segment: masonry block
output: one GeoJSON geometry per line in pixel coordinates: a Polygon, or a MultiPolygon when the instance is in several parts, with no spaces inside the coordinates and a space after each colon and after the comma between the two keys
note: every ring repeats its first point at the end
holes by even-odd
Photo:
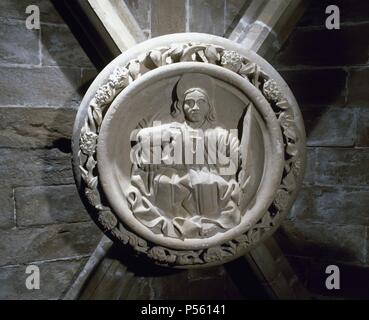
{"type": "Polygon", "coordinates": [[[151,25],[150,20],[151,1],[128,0],[127,0],[123,0],[129,8],[132,14],[135,18],[141,29],[145,30],[146,29],[150,29],[151,25]]]}
{"type": "Polygon", "coordinates": [[[357,144],[355,144],[359,147],[369,147],[369,108],[364,107],[362,108],[358,108],[358,116],[357,137],[357,144]]]}
{"type": "Polygon", "coordinates": [[[369,70],[368,66],[363,68],[357,68],[350,70],[349,74],[348,89],[348,105],[356,107],[369,107],[369,94],[368,85],[369,77],[369,70]]]}
{"type": "Polygon", "coordinates": [[[40,65],[39,42],[39,30],[34,29],[30,30],[26,28],[25,22],[7,19],[0,19],[0,63],[10,63],[19,64],[36,65],[40,65]]]}
{"type": "Polygon", "coordinates": [[[63,294],[69,287],[77,274],[85,263],[86,262],[86,258],[75,260],[57,261],[40,263],[36,264],[39,268],[40,272],[40,290],[28,290],[25,285],[26,278],[30,275],[25,273],[27,265],[23,265],[1,268],[0,269],[0,299],[5,300],[52,300],[61,299],[63,294]]]}
{"type": "Polygon", "coordinates": [[[369,173],[368,169],[369,157],[369,149],[337,148],[317,148],[317,155],[316,181],[321,184],[336,185],[334,184],[357,186],[369,186],[369,173]]]}
{"type": "Polygon", "coordinates": [[[225,3],[225,31],[226,31],[230,28],[232,29],[238,22],[238,21],[243,14],[243,6],[250,1],[240,0],[226,0],[225,3]]]}
{"type": "Polygon", "coordinates": [[[353,147],[356,141],[357,121],[357,114],[356,109],[352,108],[326,107],[303,107],[302,112],[306,129],[307,141],[307,146],[330,146],[349,147],[353,147]]]}
{"type": "Polygon", "coordinates": [[[57,149],[45,149],[27,150],[7,149],[3,148],[0,152],[0,175],[4,184],[11,186],[47,185],[60,184],[73,184],[74,182],[71,164],[71,157],[69,153],[64,153],[57,149]]]}
{"type": "Polygon", "coordinates": [[[189,22],[189,31],[194,32],[199,32],[212,34],[216,35],[223,36],[225,27],[225,21],[224,12],[225,0],[189,0],[190,11],[189,22]]]}
{"type": "Polygon", "coordinates": [[[186,1],[184,0],[173,0],[169,1],[163,0],[152,0],[151,5],[151,36],[154,37],[171,33],[186,32],[186,7],[185,9],[186,1]]]}
{"type": "Polygon", "coordinates": [[[309,29],[303,28],[297,28],[293,33],[276,59],[277,66],[294,66],[298,65],[323,66],[361,65],[367,63],[368,59],[367,52],[367,48],[369,44],[369,22],[355,25],[341,25],[341,29],[329,30],[326,27],[309,29]]]}
{"type": "Polygon", "coordinates": [[[300,106],[299,107],[316,105],[321,106],[344,106],[346,97],[346,86],[347,72],[342,69],[305,69],[303,70],[290,70],[280,71],[282,76],[290,87],[296,98],[300,106]]]}
{"type": "Polygon", "coordinates": [[[335,261],[314,261],[311,266],[307,285],[309,290],[314,293],[327,297],[338,298],[350,297],[352,299],[369,299],[369,268],[366,266],[360,266],[351,264],[339,263],[335,261]],[[326,279],[330,274],[325,273],[328,265],[334,265],[339,268],[340,284],[340,290],[328,290],[326,286],[326,279]]]}
{"type": "Polygon", "coordinates": [[[9,229],[15,226],[14,215],[14,207],[13,192],[12,188],[4,186],[0,188],[0,230],[5,229],[9,229]]]}
{"type": "Polygon", "coordinates": [[[27,6],[32,5],[37,5],[40,10],[40,18],[41,22],[64,23],[63,19],[60,16],[52,4],[51,0],[39,0],[35,1],[29,0],[16,0],[18,1],[10,0],[2,0],[0,3],[0,17],[22,20],[23,22],[29,15],[25,13],[27,6]]]}
{"type": "Polygon", "coordinates": [[[93,222],[83,222],[82,223],[64,224],[53,225],[37,228],[31,228],[12,230],[5,230],[0,233],[0,266],[29,263],[30,262],[64,258],[77,257],[84,255],[89,255],[96,247],[101,238],[101,233],[93,222]]]}
{"type": "Polygon", "coordinates": [[[337,5],[340,10],[340,19],[341,23],[345,23],[349,22],[357,23],[364,22],[369,20],[369,2],[365,0],[337,0],[333,1],[329,0],[313,0],[307,9],[303,16],[299,22],[299,26],[323,26],[328,16],[325,12],[325,8],[330,5],[337,5]]]}
{"type": "Polygon", "coordinates": [[[300,191],[297,199],[292,208],[290,215],[290,219],[295,219],[299,221],[321,222],[330,224],[343,225],[358,225],[367,226],[369,223],[369,188],[352,187],[314,186],[306,186],[300,191]]]}
{"type": "Polygon", "coordinates": [[[41,28],[42,50],[42,65],[49,66],[53,66],[82,67],[93,67],[91,62],[68,27],[65,25],[42,25],[41,28]]]}
{"type": "Polygon", "coordinates": [[[71,138],[76,111],[77,110],[69,108],[29,107],[0,107],[0,147],[11,148],[50,148],[56,145],[60,141],[69,141],[71,138]]]}
{"type": "Polygon", "coordinates": [[[286,220],[274,235],[276,239],[285,254],[295,256],[323,258],[330,259],[334,261],[364,263],[366,263],[366,247],[367,243],[366,234],[366,228],[362,226],[345,225],[341,226],[323,223],[313,223],[305,221],[292,221],[286,220]]]}
{"type": "Polygon", "coordinates": [[[74,107],[78,106],[81,100],[81,94],[83,93],[78,90],[81,85],[81,73],[80,69],[72,68],[42,67],[29,68],[23,67],[8,67],[2,66],[0,69],[1,74],[0,81],[0,101],[1,106],[14,105],[41,106],[52,106],[56,107],[63,106],[74,107]]]}
{"type": "Polygon", "coordinates": [[[77,189],[75,185],[61,185],[59,186],[47,186],[25,187],[20,187],[15,189],[15,193],[17,220],[17,225],[21,227],[50,224],[54,223],[90,221],[90,217],[83,206],[78,194],[77,189]]]}

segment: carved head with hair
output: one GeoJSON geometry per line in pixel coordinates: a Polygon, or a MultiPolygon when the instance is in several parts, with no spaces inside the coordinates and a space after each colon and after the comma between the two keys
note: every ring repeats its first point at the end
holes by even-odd
{"type": "Polygon", "coordinates": [[[196,127],[213,127],[216,123],[216,114],[214,106],[214,89],[215,85],[213,79],[207,75],[196,73],[188,73],[181,77],[176,86],[176,99],[172,105],[171,115],[176,119],[180,118],[191,126],[196,127]]]}

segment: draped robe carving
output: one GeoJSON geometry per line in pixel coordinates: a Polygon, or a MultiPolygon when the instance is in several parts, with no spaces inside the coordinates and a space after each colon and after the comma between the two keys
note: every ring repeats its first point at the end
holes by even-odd
{"type": "Polygon", "coordinates": [[[223,128],[217,123],[214,105],[212,98],[214,86],[210,77],[195,74],[182,77],[176,86],[177,98],[172,105],[172,122],[164,123],[153,121],[149,124],[142,122],[139,127],[131,136],[131,140],[136,142],[131,175],[131,185],[126,192],[126,196],[134,216],[142,223],[156,233],[161,233],[166,236],[178,238],[198,238],[209,237],[219,232],[223,232],[237,226],[241,221],[240,198],[241,194],[240,185],[244,185],[243,177],[249,177],[238,169],[242,162],[240,156],[240,143],[237,133],[223,128]],[[155,151],[160,151],[160,158],[154,155],[155,151]],[[155,157],[158,162],[152,163],[155,157]],[[192,86],[197,83],[201,85],[192,86]]]}

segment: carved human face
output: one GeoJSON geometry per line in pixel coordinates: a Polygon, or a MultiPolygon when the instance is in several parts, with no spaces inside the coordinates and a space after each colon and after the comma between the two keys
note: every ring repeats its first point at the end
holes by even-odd
{"type": "Polygon", "coordinates": [[[194,90],[186,94],[183,107],[183,111],[185,116],[185,119],[190,122],[199,124],[203,123],[209,111],[209,104],[206,96],[202,92],[198,90],[194,90]]]}

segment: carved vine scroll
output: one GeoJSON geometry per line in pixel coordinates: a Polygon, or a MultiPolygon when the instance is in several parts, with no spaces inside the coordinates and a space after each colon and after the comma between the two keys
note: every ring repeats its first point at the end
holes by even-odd
{"type": "Polygon", "coordinates": [[[220,46],[200,43],[182,43],[167,47],[162,47],[152,50],[132,60],[128,64],[116,68],[109,77],[108,82],[99,87],[89,104],[87,117],[80,133],[78,157],[84,192],[89,202],[97,211],[97,221],[112,238],[129,245],[134,249],[145,254],[159,264],[173,266],[204,265],[228,260],[241,254],[261,240],[278,225],[287,212],[292,201],[293,193],[296,188],[296,182],[301,172],[303,159],[301,153],[301,133],[295,123],[294,112],[289,102],[283,95],[276,82],[255,63],[236,52],[227,50],[220,46]],[[217,65],[232,71],[242,77],[260,91],[270,104],[279,122],[283,137],[285,154],[284,170],[281,182],[273,202],[260,220],[256,224],[239,236],[220,245],[198,250],[176,250],[155,244],[150,242],[131,231],[117,218],[101,195],[97,170],[97,163],[96,150],[100,130],[105,114],[111,103],[118,94],[145,73],[163,66],[186,61],[193,61],[217,65]]]}

